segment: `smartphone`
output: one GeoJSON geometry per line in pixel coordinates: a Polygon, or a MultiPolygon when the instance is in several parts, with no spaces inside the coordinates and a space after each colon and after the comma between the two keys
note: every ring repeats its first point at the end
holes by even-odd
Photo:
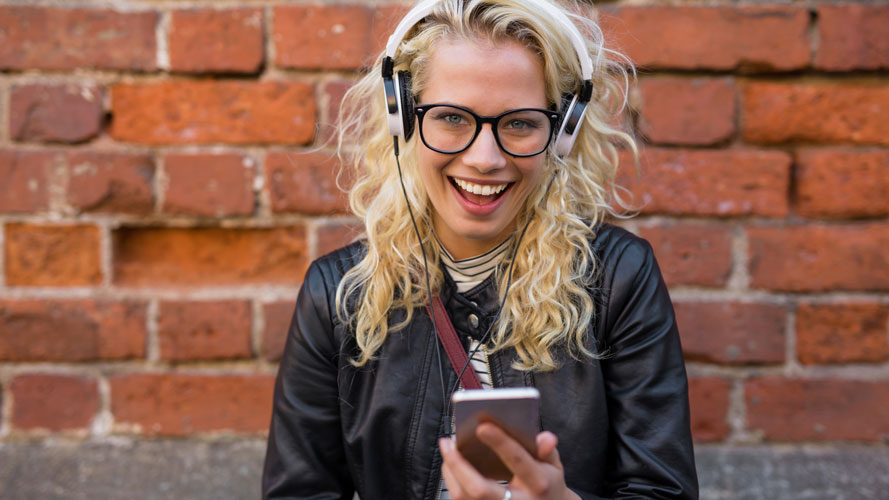
{"type": "Polygon", "coordinates": [[[500,427],[504,432],[522,445],[531,455],[536,457],[536,438],[539,426],[539,391],[534,388],[497,388],[486,390],[467,390],[455,392],[453,396],[457,449],[483,476],[497,480],[510,480],[513,474],[500,459],[495,452],[477,438],[476,429],[482,422],[490,422],[500,427]]]}

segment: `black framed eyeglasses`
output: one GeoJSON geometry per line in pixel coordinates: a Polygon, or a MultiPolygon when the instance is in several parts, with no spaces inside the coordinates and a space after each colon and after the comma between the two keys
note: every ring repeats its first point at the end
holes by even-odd
{"type": "Polygon", "coordinates": [[[439,153],[456,154],[468,149],[480,133],[483,124],[490,123],[497,144],[504,152],[514,157],[528,157],[537,155],[545,151],[552,139],[559,115],[553,111],[535,108],[522,108],[508,111],[496,116],[481,116],[469,109],[461,106],[445,104],[429,104],[415,107],[421,139],[428,148],[439,153]]]}

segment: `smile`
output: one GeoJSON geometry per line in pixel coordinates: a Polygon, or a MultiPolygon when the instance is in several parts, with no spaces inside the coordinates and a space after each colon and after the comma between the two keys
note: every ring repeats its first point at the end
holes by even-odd
{"type": "Polygon", "coordinates": [[[486,196],[499,194],[508,187],[508,183],[492,185],[482,185],[471,183],[461,179],[453,178],[454,182],[464,191],[478,195],[486,196]]]}

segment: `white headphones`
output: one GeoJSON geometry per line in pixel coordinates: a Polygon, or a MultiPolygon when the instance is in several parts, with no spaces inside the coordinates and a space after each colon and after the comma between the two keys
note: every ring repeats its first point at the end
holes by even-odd
{"type": "MultiPolygon", "coordinates": [[[[415,25],[430,14],[441,0],[425,0],[408,12],[398,25],[388,40],[382,65],[383,87],[387,109],[387,120],[390,133],[406,141],[412,136],[415,122],[414,97],[411,91],[411,74],[407,71],[399,71],[394,74],[394,58],[397,50],[408,31],[415,25]]],[[[593,64],[587,52],[583,37],[570,19],[546,0],[537,0],[534,5],[547,12],[563,25],[569,35],[581,65],[582,87],[577,94],[564,94],[560,121],[554,144],[556,154],[562,158],[571,151],[592,93],[593,86],[591,81],[593,64]]]]}

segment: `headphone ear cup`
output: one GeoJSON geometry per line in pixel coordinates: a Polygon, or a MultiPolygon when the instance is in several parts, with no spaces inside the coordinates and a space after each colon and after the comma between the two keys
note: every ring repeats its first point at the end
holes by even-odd
{"type": "Polygon", "coordinates": [[[398,88],[401,114],[402,124],[404,133],[403,137],[404,141],[408,141],[411,137],[414,130],[416,113],[414,106],[414,98],[411,89],[411,74],[407,71],[398,71],[397,76],[398,88]]]}
{"type": "Polygon", "coordinates": [[[557,156],[564,157],[569,154],[577,137],[577,132],[582,123],[587,105],[587,101],[580,99],[578,95],[567,94],[563,96],[561,112],[562,116],[559,125],[559,131],[555,138],[555,152],[557,156]]]}

